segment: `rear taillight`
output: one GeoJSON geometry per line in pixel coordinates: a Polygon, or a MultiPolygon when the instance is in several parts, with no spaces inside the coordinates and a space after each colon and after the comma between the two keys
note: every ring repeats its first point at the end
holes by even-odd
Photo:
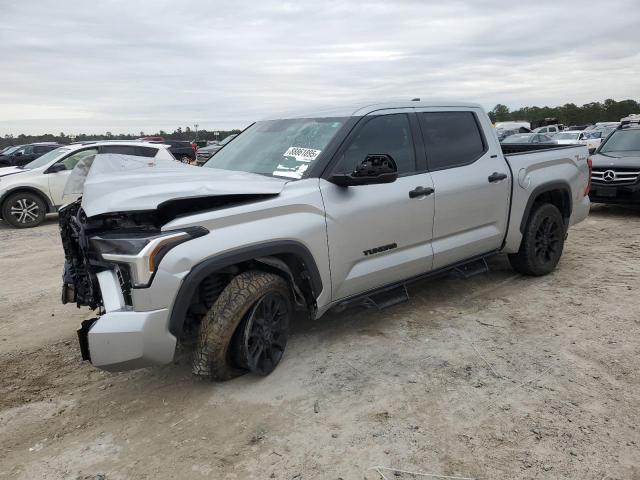
{"type": "Polygon", "coordinates": [[[588,156],[587,160],[588,170],[588,182],[586,187],[584,191],[584,196],[586,196],[590,193],[591,183],[592,173],[593,167],[592,158],[588,156]]]}

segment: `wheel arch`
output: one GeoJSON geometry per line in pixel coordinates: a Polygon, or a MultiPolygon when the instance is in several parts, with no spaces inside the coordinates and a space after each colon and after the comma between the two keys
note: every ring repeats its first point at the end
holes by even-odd
{"type": "Polygon", "coordinates": [[[208,258],[194,266],[183,280],[172,307],[169,322],[169,331],[179,339],[182,335],[184,323],[192,300],[202,282],[209,276],[252,263],[258,264],[268,271],[274,271],[283,275],[288,282],[293,282],[294,295],[302,295],[306,300],[307,304],[315,309],[315,300],[323,289],[322,279],[314,258],[309,249],[300,242],[288,240],[281,240],[240,248],[226,253],[208,258]]]}
{"type": "Polygon", "coordinates": [[[51,213],[56,211],[55,207],[50,200],[49,196],[41,190],[36,187],[26,186],[16,186],[3,194],[0,198],[0,215],[5,201],[12,195],[17,193],[26,192],[34,194],[40,197],[45,203],[47,209],[47,213],[51,213]]]}
{"type": "Polygon", "coordinates": [[[520,232],[524,233],[528,221],[533,207],[537,203],[549,203],[555,205],[561,212],[565,226],[568,227],[572,209],[571,189],[568,183],[560,181],[550,182],[537,186],[532,192],[527,201],[520,225],[520,232]]]}

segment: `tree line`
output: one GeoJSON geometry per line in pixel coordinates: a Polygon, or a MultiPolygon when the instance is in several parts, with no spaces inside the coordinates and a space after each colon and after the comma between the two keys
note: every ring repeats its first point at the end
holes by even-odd
{"type": "Polygon", "coordinates": [[[101,134],[88,134],[68,135],[63,132],[56,134],[28,135],[24,134],[20,134],[16,136],[8,134],[0,138],[0,149],[9,146],[26,144],[40,142],[55,142],[63,144],[92,140],[134,140],[141,137],[150,136],[160,136],[164,138],[173,140],[204,141],[222,140],[229,135],[241,133],[239,129],[227,130],[219,130],[211,131],[198,129],[197,133],[188,126],[183,130],[180,126],[172,132],[166,132],[162,130],[155,133],[146,133],[142,131],[137,134],[130,134],[106,132],[101,134]]]}
{"type": "MultiPolygon", "coordinates": [[[[496,105],[489,113],[492,122],[525,120],[529,122],[546,118],[558,118],[560,123],[567,125],[576,125],[591,124],[601,121],[618,121],[622,118],[634,113],[640,113],[640,104],[636,101],[631,99],[619,101],[607,99],[602,102],[592,102],[579,106],[570,102],[562,106],[550,107],[527,106],[511,111],[506,105],[500,104],[496,105]]],[[[0,138],[0,148],[13,145],[18,145],[39,142],[55,142],[66,144],[73,142],[92,140],[134,140],[139,137],[150,136],[161,136],[167,139],[177,140],[202,141],[223,140],[227,135],[240,133],[239,129],[214,131],[200,130],[196,132],[188,126],[184,130],[180,127],[169,133],[162,130],[154,133],[139,132],[139,134],[115,134],[108,132],[101,134],[90,134],[68,135],[63,132],[57,134],[30,135],[20,134],[16,136],[10,134],[0,138]]]]}
{"type": "Polygon", "coordinates": [[[568,103],[562,106],[550,107],[546,106],[542,107],[532,106],[523,107],[512,111],[505,105],[501,104],[496,105],[488,114],[493,122],[526,120],[530,122],[547,118],[558,118],[559,122],[566,125],[582,125],[608,121],[617,121],[631,114],[640,113],[640,104],[636,101],[631,99],[619,101],[607,99],[603,102],[592,102],[579,106],[573,103],[568,103]]]}

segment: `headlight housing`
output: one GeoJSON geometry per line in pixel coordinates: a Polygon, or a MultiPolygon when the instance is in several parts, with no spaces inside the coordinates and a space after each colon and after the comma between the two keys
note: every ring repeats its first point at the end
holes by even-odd
{"type": "Polygon", "coordinates": [[[187,229],[159,232],[129,232],[107,233],[90,238],[90,243],[104,261],[114,263],[123,264],[128,266],[133,287],[143,288],[149,286],[161,260],[170,249],[184,242],[207,234],[208,230],[202,227],[192,227],[187,229]]]}

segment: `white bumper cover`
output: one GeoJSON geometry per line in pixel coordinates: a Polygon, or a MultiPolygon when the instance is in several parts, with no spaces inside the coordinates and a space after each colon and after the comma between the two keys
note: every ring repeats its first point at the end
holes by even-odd
{"type": "Polygon", "coordinates": [[[110,271],[98,273],[98,279],[103,297],[106,313],[93,323],[87,333],[89,355],[92,364],[106,370],[116,371],[140,368],[154,365],[170,363],[173,358],[177,341],[175,336],[168,331],[169,309],[161,309],[150,311],[134,311],[125,306],[117,277],[110,271]]]}

